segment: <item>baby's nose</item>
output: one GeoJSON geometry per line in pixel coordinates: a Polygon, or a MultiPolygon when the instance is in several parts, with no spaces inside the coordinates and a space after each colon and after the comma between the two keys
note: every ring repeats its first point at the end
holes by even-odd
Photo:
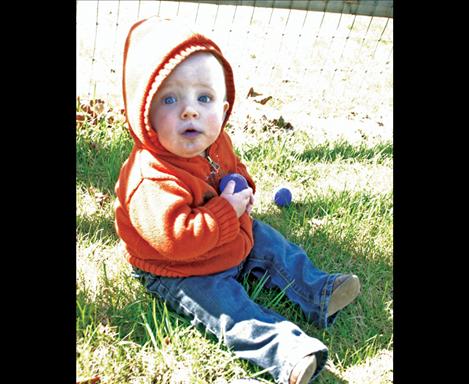
{"type": "Polygon", "coordinates": [[[189,106],[186,106],[182,112],[181,117],[183,119],[194,119],[198,118],[199,115],[197,111],[193,108],[189,106]]]}

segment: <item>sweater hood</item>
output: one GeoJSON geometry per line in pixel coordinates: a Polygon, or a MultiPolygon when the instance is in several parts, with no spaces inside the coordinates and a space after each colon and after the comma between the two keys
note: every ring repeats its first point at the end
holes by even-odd
{"type": "Polygon", "coordinates": [[[226,93],[229,106],[224,119],[220,135],[214,144],[219,140],[231,113],[235,97],[235,89],[232,68],[223,55],[219,47],[210,39],[191,30],[178,19],[164,19],[156,16],[137,22],[131,27],[126,40],[124,50],[123,77],[123,93],[126,116],[130,132],[137,147],[146,149],[155,154],[170,157],[176,156],[167,151],[159,142],[157,133],[151,127],[149,116],[151,102],[162,83],[176,67],[190,55],[200,51],[208,51],[215,55],[221,62],[224,70],[226,86],[226,93]]]}

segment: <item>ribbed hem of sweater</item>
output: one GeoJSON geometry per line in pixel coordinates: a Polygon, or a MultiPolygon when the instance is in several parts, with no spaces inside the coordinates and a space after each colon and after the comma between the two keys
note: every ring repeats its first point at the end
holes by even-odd
{"type": "Polygon", "coordinates": [[[240,224],[235,212],[234,208],[230,205],[228,201],[223,198],[219,197],[215,197],[205,204],[204,208],[211,212],[215,217],[220,229],[219,232],[219,238],[218,243],[220,245],[233,240],[239,232],[240,228],[240,224]]]}

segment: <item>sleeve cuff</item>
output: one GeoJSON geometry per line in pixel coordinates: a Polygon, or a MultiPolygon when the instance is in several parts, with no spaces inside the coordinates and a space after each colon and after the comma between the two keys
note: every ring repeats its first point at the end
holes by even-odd
{"type": "Polygon", "coordinates": [[[226,243],[235,239],[238,234],[240,230],[240,224],[235,211],[231,205],[223,198],[216,196],[206,203],[204,207],[212,213],[219,227],[219,239],[218,241],[219,245],[226,243]]]}

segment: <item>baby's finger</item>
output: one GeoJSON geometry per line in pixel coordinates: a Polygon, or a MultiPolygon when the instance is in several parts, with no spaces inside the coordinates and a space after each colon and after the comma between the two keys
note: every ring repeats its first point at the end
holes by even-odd
{"type": "Polygon", "coordinates": [[[250,203],[252,196],[252,189],[250,188],[248,188],[244,190],[240,192],[239,193],[241,198],[242,196],[243,201],[246,205],[250,203]]]}
{"type": "Polygon", "coordinates": [[[245,197],[251,198],[252,194],[253,196],[253,191],[251,187],[249,187],[237,193],[244,195],[242,196],[245,197]]]}
{"type": "Polygon", "coordinates": [[[230,180],[225,187],[225,188],[222,193],[223,194],[227,194],[231,195],[233,194],[235,189],[236,183],[234,180],[230,180]]]}

